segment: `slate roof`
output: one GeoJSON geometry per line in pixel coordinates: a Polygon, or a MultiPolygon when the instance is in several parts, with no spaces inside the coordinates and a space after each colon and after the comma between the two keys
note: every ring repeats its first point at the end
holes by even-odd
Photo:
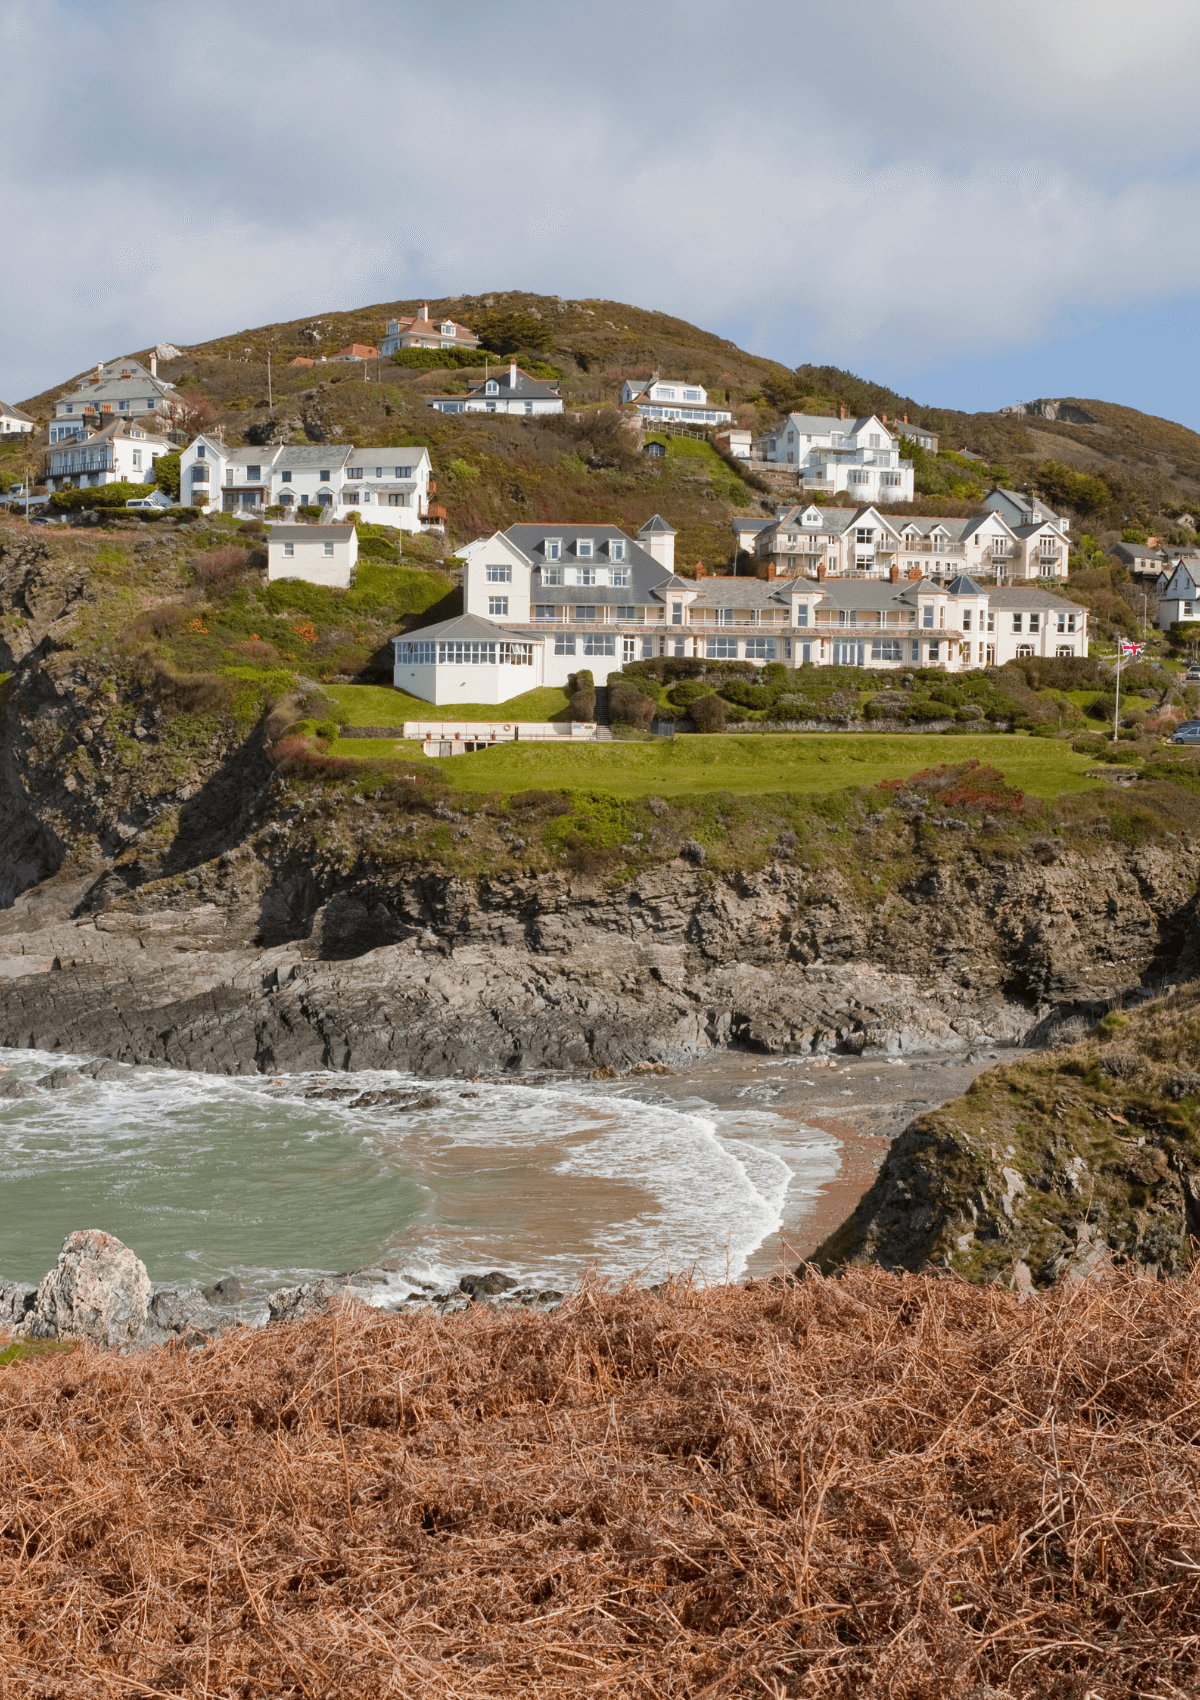
{"type": "Polygon", "coordinates": [[[1007,503],[1013,505],[1021,512],[1031,512],[1043,522],[1060,523],[1059,516],[1050,509],[1038,498],[1000,487],[994,487],[984,498],[985,506],[992,497],[1003,497],[1007,503]]]}
{"type": "Polygon", "coordinates": [[[339,469],[345,465],[354,451],[353,445],[340,446],[322,445],[293,447],[285,446],[273,451],[272,466],[274,471],[312,472],[339,469]]]}
{"type": "Polygon", "coordinates": [[[522,629],[518,634],[512,626],[503,626],[476,615],[466,614],[429,626],[419,627],[395,637],[391,641],[395,644],[405,641],[433,639],[476,642],[481,641],[511,641],[515,635],[524,636],[530,635],[522,629]]]}
{"type": "Polygon", "coordinates": [[[745,577],[707,577],[687,586],[698,591],[692,607],[702,609],[720,607],[748,608],[790,605],[790,594],[781,591],[780,586],[791,581],[768,581],[745,577]]]}
{"type": "Polygon", "coordinates": [[[967,574],[961,574],[947,582],[945,589],[947,593],[957,595],[982,595],[986,592],[967,574]]]}
{"type": "Polygon", "coordinates": [[[468,388],[466,399],[486,399],[488,382],[493,382],[498,385],[500,394],[510,399],[562,399],[558,380],[548,382],[537,380],[520,368],[516,368],[515,384],[512,380],[511,365],[490,374],[483,380],[468,388]]]}
{"type": "Polygon", "coordinates": [[[1079,604],[1041,589],[1013,587],[1001,589],[988,588],[987,593],[990,608],[997,610],[1018,610],[1030,608],[1059,608],[1082,614],[1087,611],[1079,604]]]}
{"type": "Polygon", "coordinates": [[[20,409],[0,401],[0,417],[8,417],[31,425],[36,423],[31,417],[20,409]]]}
{"type": "Polygon", "coordinates": [[[298,539],[328,541],[332,535],[333,541],[346,541],[355,528],[352,524],[335,523],[313,524],[272,522],[269,527],[268,539],[269,543],[294,541],[298,539]]]}
{"type": "MultiPolygon", "coordinates": [[[[788,415],[783,425],[773,433],[777,438],[787,425],[793,425],[798,432],[808,435],[828,435],[838,430],[849,436],[865,428],[874,416],[861,416],[853,419],[830,416],[812,416],[793,413],[788,415]]],[[[885,433],[892,435],[890,428],[877,421],[885,433]]]]}
{"type": "Polygon", "coordinates": [[[676,529],[672,527],[656,513],[640,527],[638,533],[639,537],[650,534],[677,535],[676,529]]]}

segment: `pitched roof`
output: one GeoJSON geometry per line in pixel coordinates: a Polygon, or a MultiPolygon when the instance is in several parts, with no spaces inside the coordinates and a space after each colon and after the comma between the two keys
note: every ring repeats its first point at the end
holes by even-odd
{"type": "Polygon", "coordinates": [[[298,539],[328,541],[332,535],[333,541],[347,541],[356,528],[352,523],[329,523],[315,524],[270,522],[268,542],[293,541],[298,539]]]}
{"type": "Polygon", "coordinates": [[[515,367],[515,382],[513,382],[513,369],[511,364],[488,374],[485,379],[468,388],[467,399],[486,398],[489,383],[495,383],[501,392],[510,397],[519,397],[523,399],[561,399],[558,381],[546,382],[535,379],[519,367],[515,367]]]}
{"type": "Polygon", "coordinates": [[[321,445],[312,446],[302,445],[298,446],[283,446],[275,451],[271,464],[276,471],[332,471],[345,465],[354,450],[352,445],[341,446],[321,445]]]}
{"type": "Polygon", "coordinates": [[[675,528],[672,527],[656,513],[640,527],[638,533],[639,537],[652,534],[677,535],[675,528]]]}
{"type": "Polygon", "coordinates": [[[791,599],[783,588],[789,581],[767,581],[749,577],[734,577],[714,576],[689,584],[689,588],[695,588],[698,593],[693,603],[693,608],[725,607],[748,608],[785,604],[791,599]]]}
{"type": "Polygon", "coordinates": [[[20,409],[0,401],[0,417],[12,418],[24,423],[35,424],[34,420],[20,409]]]}
{"type": "Polygon", "coordinates": [[[984,595],[982,588],[967,574],[959,574],[946,584],[945,589],[948,594],[959,595],[984,595]]]}
{"type": "Polygon", "coordinates": [[[1060,608],[1082,614],[1087,612],[1080,604],[1038,588],[1014,587],[999,589],[990,589],[986,592],[991,608],[1001,610],[1035,608],[1060,608]]]}
{"type": "Polygon", "coordinates": [[[479,642],[500,640],[511,641],[515,635],[526,635],[515,633],[511,626],[502,626],[476,615],[466,614],[428,626],[415,628],[392,639],[393,643],[417,639],[424,641],[431,639],[479,642]]]}
{"type": "MultiPolygon", "coordinates": [[[[852,435],[863,429],[873,420],[892,436],[891,428],[872,416],[860,416],[852,419],[830,416],[815,416],[793,413],[788,415],[785,424],[793,424],[798,431],[808,435],[827,435],[836,430],[848,435],[852,435]]],[[[782,426],[773,434],[778,435],[782,426]]]]}

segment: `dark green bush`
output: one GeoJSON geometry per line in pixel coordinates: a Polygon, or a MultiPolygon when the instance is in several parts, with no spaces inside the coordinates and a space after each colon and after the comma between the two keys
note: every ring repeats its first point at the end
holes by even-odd
{"type": "Polygon", "coordinates": [[[609,719],[613,723],[627,725],[643,730],[648,728],[656,713],[656,704],[627,679],[616,677],[609,682],[608,693],[609,719]]]}
{"type": "Polygon", "coordinates": [[[674,684],[668,693],[669,699],[673,706],[686,710],[698,699],[711,693],[712,687],[695,680],[683,680],[674,684]]]}
{"type": "Polygon", "coordinates": [[[712,693],[698,698],[691,706],[690,713],[697,732],[705,734],[724,732],[728,716],[726,707],[720,696],[712,693]]]}

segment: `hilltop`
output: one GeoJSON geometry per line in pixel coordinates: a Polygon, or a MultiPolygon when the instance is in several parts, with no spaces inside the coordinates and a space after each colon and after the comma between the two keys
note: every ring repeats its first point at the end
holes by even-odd
{"type": "MultiPolygon", "coordinates": [[[[1178,514],[1200,501],[1200,435],[1178,424],[1098,399],[1074,398],[1054,418],[1000,412],[971,414],[920,401],[832,366],[785,367],[671,315],[606,300],[575,300],[511,291],[430,300],[433,316],[450,315],[476,329],[495,353],[560,381],[568,415],[542,421],[440,415],[424,405],[424,395],[461,389],[478,368],[434,364],[432,351],[409,365],[382,358],[364,365],[319,363],[352,341],[377,346],[389,318],[414,313],[423,303],[408,299],[247,329],[182,350],[179,358],[160,362],[159,372],[183,392],[210,400],[231,444],[288,441],[429,444],[448,516],[450,544],[521,520],[563,518],[636,527],[654,510],[668,511],[679,530],[678,561],[719,570],[731,559],[731,515],[772,510],[784,485],[738,472],[701,441],[671,438],[667,459],[650,464],[640,454],[636,435],[618,428],[613,408],[624,381],[659,371],[701,382],[742,427],[761,433],[786,411],[876,413],[925,424],[941,434],[940,456],[917,456],[917,511],[967,513],[993,479],[1034,486],[1106,544],[1131,522],[1168,534],[1178,514]],[[297,371],[288,364],[298,356],[319,362],[297,371]]],[[[43,423],[72,377],[19,404],[43,423]]],[[[149,349],[127,352],[148,361],[149,349]]]]}

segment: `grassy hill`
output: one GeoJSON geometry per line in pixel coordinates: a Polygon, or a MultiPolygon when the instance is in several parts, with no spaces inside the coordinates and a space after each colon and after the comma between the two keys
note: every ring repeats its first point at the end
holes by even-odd
{"type": "MultiPolygon", "coordinates": [[[[453,544],[520,520],[562,518],[636,526],[658,509],[679,528],[678,560],[720,570],[730,559],[732,514],[771,511],[784,488],[740,477],[705,443],[676,437],[665,460],[649,462],[613,410],[625,379],[659,371],[698,381],[746,427],[759,433],[788,410],[873,412],[923,421],[941,432],[943,455],[917,457],[918,511],[968,512],[994,477],[1034,487],[1073,512],[1084,528],[1107,544],[1130,522],[1173,536],[1179,512],[1200,503],[1200,436],[1183,426],[1091,398],[1074,403],[1093,423],[953,411],[922,403],[835,367],[803,365],[793,371],[668,314],[604,300],[566,300],[518,291],[430,300],[432,315],[449,314],[477,329],[499,355],[560,375],[568,415],[543,421],[441,415],[425,406],[425,395],[463,389],[479,369],[379,362],[323,366],[320,361],[353,340],[378,345],[388,319],[421,307],[410,299],[244,330],[188,349],[159,370],[184,392],[210,400],[231,444],[288,441],[429,444],[453,544]],[[309,369],[288,366],[299,355],[319,361],[309,369]],[[962,448],[981,461],[959,458],[962,448]]],[[[20,403],[43,423],[70,379],[20,403]]]]}

